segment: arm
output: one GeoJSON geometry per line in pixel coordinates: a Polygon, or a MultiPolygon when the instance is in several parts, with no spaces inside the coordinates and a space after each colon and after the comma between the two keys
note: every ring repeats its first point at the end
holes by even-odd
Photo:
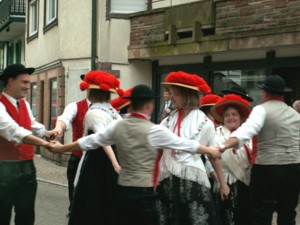
{"type": "Polygon", "coordinates": [[[109,146],[104,146],[103,148],[106,154],[112,163],[112,164],[114,168],[115,172],[119,174],[121,170],[121,169],[120,165],[119,165],[114,152],[112,148],[109,146]]]}
{"type": "Polygon", "coordinates": [[[59,139],[61,139],[65,130],[66,130],[66,126],[65,122],[62,121],[62,120],[58,120],[57,119],[56,124],[55,128],[51,131],[53,131],[55,136],[59,139]]]}
{"type": "Polygon", "coordinates": [[[166,128],[160,125],[154,125],[150,128],[148,136],[148,141],[150,145],[151,146],[156,149],[170,149],[168,150],[174,149],[200,154],[207,154],[214,158],[219,158],[220,156],[220,152],[218,148],[216,147],[208,147],[200,144],[196,141],[183,138],[179,137],[166,128]]]}
{"type": "Polygon", "coordinates": [[[220,194],[222,200],[227,199],[230,192],[230,190],[225,180],[223,172],[221,165],[220,159],[210,159],[211,162],[215,170],[216,174],[218,178],[218,183],[220,194]]]}
{"type": "Polygon", "coordinates": [[[64,132],[69,129],[70,126],[77,114],[77,106],[76,102],[75,102],[68,104],[65,108],[63,114],[57,117],[57,119],[55,127],[52,131],[53,131],[55,136],[59,139],[62,138],[64,132]]]}
{"type": "Polygon", "coordinates": [[[51,142],[50,146],[48,148],[50,151],[56,153],[69,152],[80,149],[84,151],[90,150],[94,150],[102,146],[109,146],[114,144],[113,135],[113,134],[115,127],[119,121],[114,121],[105,129],[99,132],[83,137],[72,143],[63,145],[58,142],[51,142]]]}
{"type": "Polygon", "coordinates": [[[22,139],[23,143],[32,145],[39,146],[48,147],[49,143],[46,141],[42,139],[31,134],[27,136],[26,136],[22,139]]]}

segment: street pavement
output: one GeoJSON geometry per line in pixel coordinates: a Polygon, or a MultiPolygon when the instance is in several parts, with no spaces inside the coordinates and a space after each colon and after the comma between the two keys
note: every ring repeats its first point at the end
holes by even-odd
{"type": "Polygon", "coordinates": [[[55,184],[61,186],[67,187],[67,177],[66,172],[67,168],[65,167],[59,166],[52,162],[48,160],[47,160],[40,155],[35,155],[34,160],[37,172],[37,177],[38,181],[48,183],[55,184]]]}
{"type": "MultiPolygon", "coordinates": [[[[46,159],[39,155],[35,155],[35,156],[34,160],[37,171],[37,178],[39,182],[43,185],[45,184],[49,184],[57,186],[57,188],[61,188],[63,191],[64,195],[67,195],[67,184],[66,167],[59,166],[52,162],[46,159]]],[[[297,208],[297,213],[296,224],[300,224],[300,203],[297,208]]],[[[39,210],[37,210],[37,225],[47,225],[39,222],[43,219],[39,219],[39,210]]],[[[64,204],[64,208],[66,208],[68,203],[67,200],[68,196],[64,196],[65,200],[63,206],[64,204]]],[[[274,214],[273,221],[272,225],[276,225],[276,214],[274,214]]],[[[62,212],[57,211],[61,214],[65,215],[65,210],[60,211],[62,212]]],[[[63,217],[63,221],[62,225],[66,223],[66,219],[64,218],[63,217]]],[[[44,218],[43,214],[40,218],[44,218]]],[[[57,221],[56,225],[60,224],[57,221]]],[[[46,212],[40,212],[44,214],[46,212]]]]}

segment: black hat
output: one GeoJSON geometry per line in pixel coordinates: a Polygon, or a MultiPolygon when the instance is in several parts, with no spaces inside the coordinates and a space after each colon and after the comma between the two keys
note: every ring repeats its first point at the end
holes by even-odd
{"type": "Polygon", "coordinates": [[[3,72],[0,77],[0,80],[4,81],[5,80],[11,77],[15,77],[20,74],[32,74],[35,70],[35,68],[26,68],[24,65],[20,64],[14,64],[7,66],[3,72]]]}
{"type": "Polygon", "coordinates": [[[240,96],[250,102],[254,101],[253,100],[250,96],[249,97],[245,88],[241,86],[234,86],[232,87],[228,90],[222,90],[222,93],[227,94],[235,94],[240,96]]]}
{"type": "Polygon", "coordinates": [[[154,95],[149,87],[145,85],[138,85],[133,88],[130,96],[122,97],[125,99],[146,99],[157,98],[160,96],[156,96],[154,95]]]}
{"type": "Polygon", "coordinates": [[[283,94],[287,92],[291,92],[294,91],[290,88],[286,87],[285,81],[279,76],[277,75],[273,75],[266,77],[266,78],[263,83],[262,83],[255,85],[259,88],[272,93],[279,94],[283,94]]]}

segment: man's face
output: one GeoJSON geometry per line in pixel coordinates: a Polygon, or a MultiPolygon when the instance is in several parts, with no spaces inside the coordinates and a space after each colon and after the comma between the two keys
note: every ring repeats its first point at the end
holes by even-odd
{"type": "Polygon", "coordinates": [[[9,78],[8,81],[6,88],[6,90],[8,93],[9,94],[16,99],[24,98],[30,88],[30,75],[28,74],[21,74],[14,78],[9,78]]]}
{"type": "Polygon", "coordinates": [[[164,101],[169,101],[171,98],[171,94],[168,92],[166,91],[163,93],[164,101]]]}

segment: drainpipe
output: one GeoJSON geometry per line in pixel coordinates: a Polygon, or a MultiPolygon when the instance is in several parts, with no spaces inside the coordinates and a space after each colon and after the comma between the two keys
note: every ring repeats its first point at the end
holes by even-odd
{"type": "Polygon", "coordinates": [[[91,70],[95,70],[96,68],[96,61],[97,47],[96,43],[97,39],[97,0],[92,0],[92,9],[91,32],[91,70]]]}

